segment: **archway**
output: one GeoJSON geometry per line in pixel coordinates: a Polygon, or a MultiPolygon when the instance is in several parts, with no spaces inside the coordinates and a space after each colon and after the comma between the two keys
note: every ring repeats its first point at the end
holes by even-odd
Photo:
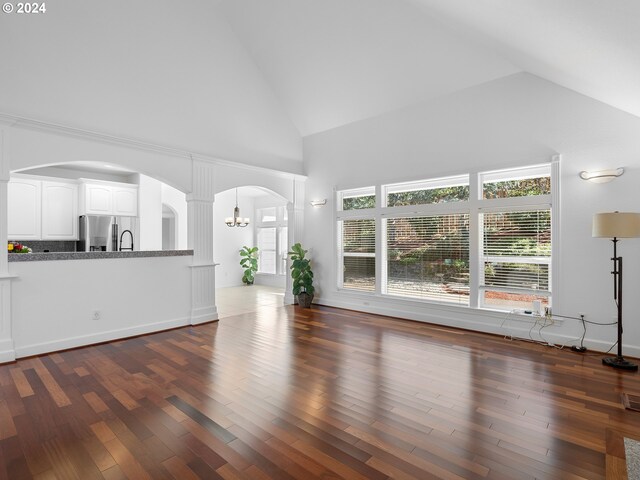
{"type": "Polygon", "coordinates": [[[288,219],[287,199],[267,188],[252,186],[240,186],[216,194],[214,205],[214,256],[216,264],[216,301],[219,317],[223,318],[251,312],[257,312],[282,306],[287,281],[288,219]],[[255,275],[253,285],[249,286],[242,284],[243,270],[241,266],[239,250],[243,247],[258,247],[258,269],[255,275]],[[242,219],[250,219],[247,226],[228,226],[226,221],[232,216],[237,205],[242,219]]]}
{"type": "Polygon", "coordinates": [[[162,203],[162,250],[172,250],[176,249],[178,236],[177,223],[177,215],[175,210],[165,203],[162,203]]]}

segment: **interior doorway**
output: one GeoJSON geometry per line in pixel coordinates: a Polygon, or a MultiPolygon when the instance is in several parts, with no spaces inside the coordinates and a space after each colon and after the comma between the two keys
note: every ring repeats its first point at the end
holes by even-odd
{"type": "Polygon", "coordinates": [[[166,204],[162,204],[162,250],[176,250],[176,244],[177,232],[176,225],[176,214],[174,210],[166,204]]]}

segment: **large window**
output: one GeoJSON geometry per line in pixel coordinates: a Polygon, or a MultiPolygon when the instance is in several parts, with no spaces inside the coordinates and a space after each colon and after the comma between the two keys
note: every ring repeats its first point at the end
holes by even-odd
{"type": "Polygon", "coordinates": [[[369,219],[357,219],[355,220],[345,220],[341,223],[342,237],[342,257],[343,277],[342,287],[365,291],[375,291],[375,267],[376,263],[375,254],[375,220],[369,219]]]}
{"type": "Polygon", "coordinates": [[[286,207],[283,206],[279,207],[274,207],[260,208],[256,210],[257,225],[256,226],[256,244],[258,247],[258,272],[265,274],[286,274],[287,240],[287,216],[286,207]]]}
{"type": "Polygon", "coordinates": [[[469,304],[469,229],[468,214],[453,214],[418,217],[391,218],[386,220],[387,240],[387,278],[386,287],[387,293],[401,296],[448,301],[465,304],[469,304]]]}
{"type": "Polygon", "coordinates": [[[540,300],[543,304],[547,304],[547,296],[550,290],[551,230],[551,209],[541,209],[540,210],[514,211],[483,214],[483,263],[481,287],[483,291],[482,304],[486,306],[499,306],[504,305],[529,308],[534,300],[540,300]]]}
{"type": "Polygon", "coordinates": [[[531,308],[536,299],[546,306],[551,303],[552,270],[552,186],[551,163],[532,167],[477,173],[337,192],[338,258],[339,265],[338,288],[383,296],[391,296],[501,310],[517,308],[531,308]],[[376,189],[382,197],[377,202],[376,189]]]}
{"type": "Polygon", "coordinates": [[[551,294],[552,213],[551,194],[551,168],[547,165],[484,173],[480,175],[483,200],[481,206],[488,205],[481,213],[482,249],[479,287],[480,291],[480,306],[499,309],[518,308],[531,309],[534,301],[538,300],[543,305],[549,305],[551,294]]]}

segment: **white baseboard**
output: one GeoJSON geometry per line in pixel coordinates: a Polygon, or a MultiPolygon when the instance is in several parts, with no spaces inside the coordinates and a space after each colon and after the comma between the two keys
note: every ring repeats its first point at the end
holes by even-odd
{"type": "MultiPolygon", "coordinates": [[[[527,321],[521,326],[510,325],[508,329],[500,326],[506,315],[506,313],[485,310],[456,308],[449,306],[418,306],[400,301],[378,302],[374,304],[364,305],[358,297],[354,300],[331,296],[333,297],[314,297],[314,303],[322,305],[428,323],[499,335],[507,337],[511,336],[515,339],[529,339],[531,320],[527,321]]],[[[546,327],[543,331],[541,338],[533,331],[533,340],[544,340],[551,345],[569,347],[580,343],[579,337],[568,335],[557,331],[558,327],[546,327]]],[[[615,339],[609,342],[586,337],[583,344],[590,350],[597,352],[606,352],[612,345],[615,339]]],[[[623,354],[632,357],[640,358],[640,346],[623,344],[623,354]]],[[[615,355],[615,348],[611,353],[615,355]]]]}
{"type": "Polygon", "coordinates": [[[207,307],[192,309],[190,323],[192,325],[197,325],[209,322],[216,321],[219,319],[217,309],[214,305],[214,307],[207,307]]]}
{"type": "Polygon", "coordinates": [[[172,320],[135,326],[121,329],[102,332],[36,344],[15,347],[15,358],[19,358],[69,349],[109,341],[155,332],[188,325],[190,324],[190,318],[181,318],[172,320]]]}
{"type": "Polygon", "coordinates": [[[13,341],[10,339],[6,339],[1,341],[0,342],[0,363],[4,363],[11,362],[15,361],[16,357],[13,341]]]}

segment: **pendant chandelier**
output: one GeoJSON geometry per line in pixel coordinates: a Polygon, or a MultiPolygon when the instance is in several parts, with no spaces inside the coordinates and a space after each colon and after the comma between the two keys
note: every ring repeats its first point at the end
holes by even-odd
{"type": "Polygon", "coordinates": [[[233,217],[229,217],[225,218],[225,222],[228,227],[245,227],[249,224],[250,220],[249,218],[240,218],[240,211],[238,205],[238,190],[236,187],[236,203],[233,214],[233,217]]]}

